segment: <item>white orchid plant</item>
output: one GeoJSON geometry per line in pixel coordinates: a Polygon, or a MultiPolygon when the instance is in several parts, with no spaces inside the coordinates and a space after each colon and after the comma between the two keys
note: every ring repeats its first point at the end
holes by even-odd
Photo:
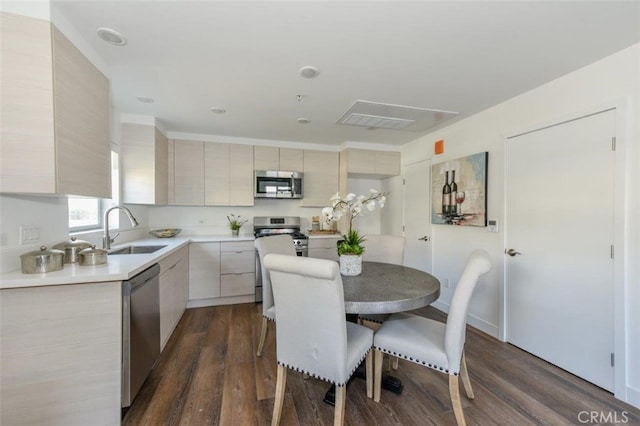
{"type": "Polygon", "coordinates": [[[362,244],[365,240],[357,231],[353,229],[353,220],[358,216],[362,215],[365,208],[369,211],[374,211],[377,204],[383,208],[388,194],[371,188],[368,196],[362,195],[357,196],[350,192],[344,199],[338,192],[331,198],[332,206],[323,208],[322,212],[325,222],[329,224],[334,221],[338,221],[344,217],[348,218],[348,229],[346,235],[343,235],[343,239],[338,246],[338,255],[346,254],[361,255],[364,251],[362,244]]]}

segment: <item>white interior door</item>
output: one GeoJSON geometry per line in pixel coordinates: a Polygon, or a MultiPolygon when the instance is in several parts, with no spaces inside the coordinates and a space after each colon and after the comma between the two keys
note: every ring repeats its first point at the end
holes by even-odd
{"type": "Polygon", "coordinates": [[[505,255],[506,332],[508,341],[605,389],[613,391],[614,377],[611,355],[614,351],[613,294],[613,273],[612,246],[614,239],[614,153],[611,141],[615,133],[615,110],[610,110],[508,139],[506,146],[506,248],[521,253],[515,256],[505,255]]]}
{"type": "Polygon", "coordinates": [[[431,183],[430,159],[404,166],[404,190],[403,199],[405,247],[405,254],[404,265],[428,272],[432,272],[432,256],[430,207],[431,197],[430,191],[431,183]]]}

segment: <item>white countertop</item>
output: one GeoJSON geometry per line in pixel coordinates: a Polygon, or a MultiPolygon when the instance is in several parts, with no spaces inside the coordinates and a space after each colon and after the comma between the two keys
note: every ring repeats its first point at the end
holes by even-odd
{"type": "Polygon", "coordinates": [[[81,266],[77,264],[65,264],[62,270],[53,272],[37,274],[24,274],[19,270],[0,275],[0,289],[36,287],[45,286],[96,282],[121,281],[129,279],[182,247],[192,242],[253,241],[254,237],[251,233],[239,236],[221,235],[207,235],[179,236],[171,238],[153,238],[137,240],[113,246],[112,249],[128,246],[153,245],[164,245],[168,246],[153,253],[144,254],[110,255],[106,264],[93,266],[81,266]]]}

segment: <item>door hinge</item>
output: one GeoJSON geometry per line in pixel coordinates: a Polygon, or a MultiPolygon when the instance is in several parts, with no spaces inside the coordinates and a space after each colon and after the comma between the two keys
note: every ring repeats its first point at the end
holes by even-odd
{"type": "Polygon", "coordinates": [[[403,178],[402,184],[405,185],[406,183],[405,179],[403,178]]]}
{"type": "Polygon", "coordinates": [[[616,137],[614,137],[616,136],[612,137],[612,151],[616,151],[616,137]]]}
{"type": "Polygon", "coordinates": [[[612,352],[610,355],[610,359],[611,367],[614,367],[615,365],[615,354],[612,352]]]}
{"type": "Polygon", "coordinates": [[[611,245],[610,248],[610,255],[611,259],[614,259],[614,245],[611,245]]]}
{"type": "Polygon", "coordinates": [[[405,228],[404,224],[402,228],[403,232],[405,232],[405,228]]]}

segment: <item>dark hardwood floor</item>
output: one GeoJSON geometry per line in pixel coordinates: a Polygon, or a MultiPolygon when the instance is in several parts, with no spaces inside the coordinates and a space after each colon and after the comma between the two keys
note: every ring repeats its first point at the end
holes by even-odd
{"type": "MultiPolygon", "coordinates": [[[[261,306],[254,304],[237,305],[192,309],[187,310],[153,370],[123,420],[123,425],[270,425],[276,379],[275,340],[275,325],[271,322],[262,358],[255,355],[261,321],[261,306]]],[[[640,411],[614,398],[611,394],[509,344],[503,343],[473,328],[467,330],[466,357],[475,397],[471,402],[461,390],[465,416],[468,425],[546,425],[617,424],[640,425],[640,411]]],[[[394,374],[403,380],[404,390],[400,396],[383,391],[380,404],[367,398],[364,380],[355,380],[348,386],[345,425],[456,425],[448,394],[447,375],[401,360],[399,368],[394,374]]],[[[331,425],[333,420],[333,407],[322,402],[328,383],[313,379],[304,380],[300,374],[289,371],[281,425],[331,425]]],[[[444,314],[428,307],[414,312],[432,318],[444,320],[444,314]]]]}

